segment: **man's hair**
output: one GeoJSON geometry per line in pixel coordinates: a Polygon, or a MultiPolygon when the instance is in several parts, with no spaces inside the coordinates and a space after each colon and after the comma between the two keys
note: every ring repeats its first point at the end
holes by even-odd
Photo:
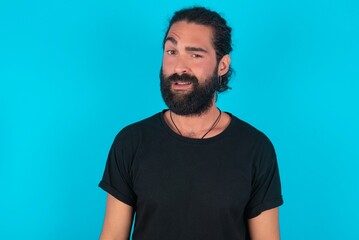
{"type": "MultiPolygon", "coordinates": [[[[163,47],[169,30],[174,23],[181,21],[185,21],[189,23],[193,23],[197,24],[211,27],[213,31],[213,37],[212,42],[216,53],[217,65],[224,55],[228,54],[232,51],[231,40],[231,28],[227,24],[226,20],[220,16],[217,12],[207,9],[203,7],[191,7],[176,11],[171,19],[163,41],[163,47]]],[[[216,92],[223,92],[229,89],[228,83],[233,71],[230,65],[228,72],[221,77],[222,78],[216,92]]]]}

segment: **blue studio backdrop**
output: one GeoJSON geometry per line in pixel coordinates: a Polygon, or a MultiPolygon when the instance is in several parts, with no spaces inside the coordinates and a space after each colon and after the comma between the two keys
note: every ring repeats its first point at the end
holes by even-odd
{"type": "Polygon", "coordinates": [[[299,240],[338,239],[354,239],[359,236],[359,211],[357,205],[359,194],[358,179],[359,155],[358,151],[359,133],[358,93],[359,87],[359,5],[357,0],[296,0],[185,1],[90,1],[0,0],[0,182],[1,186],[0,209],[0,239],[98,239],[104,217],[106,193],[97,186],[102,176],[109,148],[117,132],[125,126],[149,116],[165,108],[160,94],[158,78],[162,55],[161,43],[170,17],[174,11],[186,6],[203,5],[222,13],[233,29],[233,44],[232,63],[236,72],[231,81],[232,90],[219,95],[218,104],[222,110],[229,111],[263,131],[272,141],[277,151],[285,203],[280,209],[280,222],[282,239],[299,240]]]}

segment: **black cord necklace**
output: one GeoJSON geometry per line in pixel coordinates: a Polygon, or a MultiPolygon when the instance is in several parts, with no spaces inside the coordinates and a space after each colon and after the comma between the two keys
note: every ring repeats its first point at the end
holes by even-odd
{"type": "MultiPolygon", "coordinates": [[[[210,132],[216,127],[219,122],[221,118],[222,111],[218,108],[217,109],[219,110],[219,114],[218,116],[210,128],[200,139],[202,139],[210,132]]],[[[170,118],[172,123],[180,135],[183,136],[181,132],[175,123],[172,117],[172,113],[170,110],[170,118]]]]}

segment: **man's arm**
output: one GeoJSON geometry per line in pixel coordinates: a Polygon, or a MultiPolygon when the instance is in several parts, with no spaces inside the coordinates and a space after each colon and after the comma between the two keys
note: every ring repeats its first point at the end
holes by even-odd
{"type": "Polygon", "coordinates": [[[129,238],[131,228],[134,214],[133,207],[126,204],[113,197],[112,195],[108,194],[106,206],[106,211],[104,223],[101,235],[99,240],[128,240],[129,238]]]}
{"type": "Polygon", "coordinates": [[[256,217],[252,218],[248,220],[248,224],[250,235],[252,240],[280,240],[279,227],[278,207],[263,212],[259,215],[256,217]]]}

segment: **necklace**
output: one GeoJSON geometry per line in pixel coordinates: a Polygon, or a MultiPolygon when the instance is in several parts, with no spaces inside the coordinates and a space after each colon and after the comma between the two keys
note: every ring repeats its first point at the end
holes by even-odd
{"type": "MultiPolygon", "coordinates": [[[[218,116],[210,128],[200,139],[202,139],[210,132],[216,127],[219,122],[221,118],[221,114],[222,112],[218,107],[217,109],[219,110],[219,114],[218,116]]],[[[172,123],[180,135],[183,136],[181,132],[175,123],[172,117],[172,113],[170,110],[170,118],[172,123]]]]}

